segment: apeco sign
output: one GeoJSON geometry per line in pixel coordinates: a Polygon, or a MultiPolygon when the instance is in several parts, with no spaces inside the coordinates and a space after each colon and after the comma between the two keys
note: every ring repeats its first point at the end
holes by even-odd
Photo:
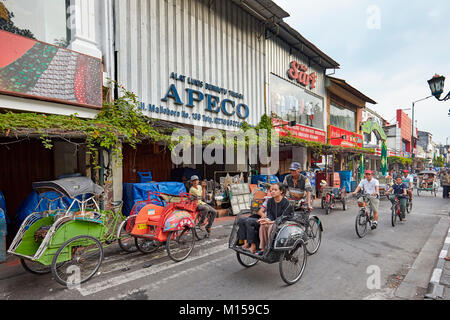
{"type": "Polygon", "coordinates": [[[300,84],[307,87],[309,86],[312,89],[316,88],[317,76],[318,75],[314,72],[309,74],[307,73],[308,69],[305,65],[301,64],[296,61],[292,61],[290,64],[290,68],[288,71],[288,76],[291,80],[295,80],[300,84]]]}

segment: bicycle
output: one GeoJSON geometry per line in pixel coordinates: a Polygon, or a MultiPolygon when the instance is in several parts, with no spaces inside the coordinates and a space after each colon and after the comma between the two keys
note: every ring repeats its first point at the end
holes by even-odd
{"type": "Polygon", "coordinates": [[[397,220],[397,218],[401,221],[399,222],[403,221],[401,214],[400,201],[397,195],[395,197],[395,201],[392,206],[391,211],[391,223],[394,228],[397,220]]]}
{"type": "Polygon", "coordinates": [[[358,206],[361,208],[359,213],[356,218],[355,225],[356,232],[359,238],[363,238],[367,234],[369,225],[371,230],[374,223],[374,219],[373,212],[371,208],[367,209],[367,204],[370,200],[376,197],[360,194],[355,196],[358,198],[362,198],[363,201],[358,201],[358,206]]]}

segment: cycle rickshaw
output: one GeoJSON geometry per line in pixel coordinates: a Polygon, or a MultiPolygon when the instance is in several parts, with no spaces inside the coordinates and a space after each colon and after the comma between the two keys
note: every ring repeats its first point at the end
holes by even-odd
{"type": "Polygon", "coordinates": [[[437,172],[429,170],[424,170],[426,171],[422,171],[418,174],[417,193],[418,197],[422,191],[429,192],[436,197],[437,195],[438,188],[439,188],[437,180],[437,172]]]}
{"type": "Polygon", "coordinates": [[[9,249],[8,253],[19,257],[25,270],[31,273],[40,275],[52,273],[56,281],[62,285],[66,286],[82,284],[92,278],[99,269],[104,257],[104,245],[108,245],[119,239],[120,246],[127,251],[132,252],[137,250],[129,246],[125,238],[128,236],[125,231],[126,219],[121,213],[122,201],[112,203],[113,211],[100,210],[97,199],[103,192],[103,188],[97,185],[88,177],[74,177],[54,181],[33,183],[33,189],[40,194],[40,201],[36,208],[40,208],[40,203],[44,200],[50,201],[48,210],[33,213],[24,220],[9,249]],[[47,191],[52,191],[57,194],[56,198],[46,198],[47,191]],[[59,202],[58,206],[54,206],[55,202],[59,202]]]}
{"type": "Polygon", "coordinates": [[[263,255],[254,254],[239,247],[238,234],[238,221],[242,218],[252,212],[249,210],[243,211],[236,217],[229,240],[229,248],[236,252],[238,262],[245,267],[248,268],[255,266],[259,261],[270,264],[279,263],[279,271],[282,279],[287,285],[292,285],[298,282],[304,273],[308,256],[316,253],[320,246],[323,226],[319,218],[315,216],[311,216],[306,206],[305,200],[289,200],[296,210],[293,217],[277,220],[271,230],[268,243],[263,255]]]}
{"type": "Polygon", "coordinates": [[[136,203],[132,210],[131,214],[134,219],[130,219],[126,228],[135,239],[136,245],[139,250],[144,253],[153,253],[161,247],[165,246],[168,255],[173,261],[178,262],[185,260],[191,253],[194,248],[196,240],[200,240],[206,238],[206,231],[204,227],[201,223],[201,216],[197,209],[197,202],[190,194],[182,193],[177,197],[158,192],[150,192],[147,200],[136,203]]]}

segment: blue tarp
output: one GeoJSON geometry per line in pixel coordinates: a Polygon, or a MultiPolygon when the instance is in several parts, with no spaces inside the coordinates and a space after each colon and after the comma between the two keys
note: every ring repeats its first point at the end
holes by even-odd
{"type": "MultiPolygon", "coordinates": [[[[62,196],[61,194],[53,191],[42,193],[42,195],[37,193],[36,191],[33,191],[21,204],[16,211],[15,222],[19,227],[26,218],[34,212],[41,212],[49,210],[50,205],[50,201],[47,199],[54,200],[51,204],[51,210],[61,209],[66,211],[70,205],[73,201],[72,199],[65,197],[59,200],[55,200],[62,196]],[[42,202],[39,204],[39,202],[42,198],[42,202]],[[39,207],[37,209],[38,203],[39,207]]],[[[75,203],[72,209],[77,211],[79,207],[78,203],[75,203]]],[[[77,198],[81,198],[81,196],[77,198]]]]}
{"type": "MultiPolygon", "coordinates": [[[[3,209],[1,207],[0,209],[0,237],[8,235],[7,234],[7,227],[6,216],[3,209]],[[4,228],[4,232],[3,229],[3,227],[4,228]],[[3,226],[4,224],[4,227],[3,226]]],[[[0,241],[2,241],[1,238],[0,241]]]]}
{"type": "Polygon", "coordinates": [[[9,224],[10,222],[10,220],[7,214],[6,207],[6,202],[3,194],[0,190],[0,209],[2,209],[6,220],[6,223],[9,224]]]}
{"type": "Polygon", "coordinates": [[[339,172],[341,183],[340,187],[342,190],[345,186],[347,192],[350,192],[351,188],[351,185],[352,171],[339,171],[338,174],[339,172]]]}
{"type": "MultiPolygon", "coordinates": [[[[127,216],[129,215],[133,207],[136,202],[141,201],[148,200],[148,196],[149,192],[161,192],[166,194],[178,196],[181,192],[186,192],[185,184],[178,182],[155,182],[153,183],[124,183],[123,186],[123,214],[127,216]]],[[[151,198],[152,199],[156,198],[153,195],[151,198]]],[[[165,205],[164,203],[161,204],[165,205]]]]}
{"type": "MultiPolygon", "coordinates": [[[[267,182],[267,176],[265,175],[253,175],[251,179],[252,184],[258,184],[258,181],[265,182],[263,183],[267,182]]],[[[278,176],[272,175],[270,177],[270,184],[277,183],[279,182],[278,176]]]]}

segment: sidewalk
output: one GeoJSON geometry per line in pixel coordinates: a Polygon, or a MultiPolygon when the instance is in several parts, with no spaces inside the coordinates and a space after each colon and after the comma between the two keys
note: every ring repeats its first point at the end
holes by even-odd
{"type": "Polygon", "coordinates": [[[441,251],[440,252],[438,261],[431,277],[427,295],[426,294],[425,299],[440,300],[450,300],[450,228],[449,228],[447,236],[445,240],[441,251]]]}

